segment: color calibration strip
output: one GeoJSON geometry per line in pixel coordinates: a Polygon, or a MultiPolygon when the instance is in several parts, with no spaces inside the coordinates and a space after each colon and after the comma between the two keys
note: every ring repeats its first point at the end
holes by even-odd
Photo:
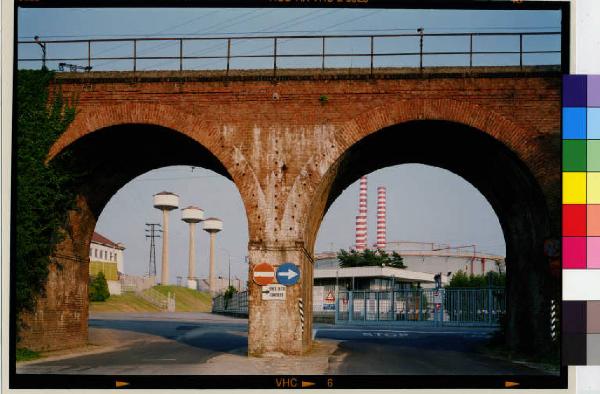
{"type": "Polygon", "coordinates": [[[600,76],[570,75],[564,77],[563,92],[563,252],[563,269],[600,269],[600,76]]]}
{"type": "MultiPolygon", "coordinates": [[[[584,289],[594,282],[591,278],[596,277],[600,272],[600,76],[568,75],[563,78],[563,98],[562,129],[563,141],[562,196],[563,200],[562,247],[563,293],[562,324],[563,329],[562,342],[562,355],[563,365],[600,365],[600,301],[594,301],[589,295],[595,292],[584,289]]],[[[600,286],[600,283],[595,283],[594,287],[600,286]]]]}

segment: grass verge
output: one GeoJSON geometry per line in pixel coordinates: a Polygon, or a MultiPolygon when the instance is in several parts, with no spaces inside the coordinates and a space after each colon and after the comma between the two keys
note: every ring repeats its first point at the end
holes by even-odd
{"type": "Polygon", "coordinates": [[[18,362],[35,360],[41,358],[41,354],[38,352],[36,352],[26,348],[17,348],[16,351],[16,361],[18,362]]]}
{"type": "Polygon", "coordinates": [[[183,287],[170,285],[166,286],[159,285],[153,288],[162,294],[166,295],[170,293],[175,295],[176,305],[176,312],[211,312],[211,298],[207,292],[201,292],[191,289],[183,287]]]}
{"type": "MultiPolygon", "coordinates": [[[[211,299],[208,293],[177,286],[155,286],[153,289],[165,295],[170,293],[175,295],[176,305],[176,312],[211,312],[211,299]]],[[[145,300],[134,293],[125,293],[121,295],[111,295],[106,301],[100,302],[90,302],[90,312],[160,312],[161,310],[156,306],[145,300]]]]}
{"type": "Polygon", "coordinates": [[[111,295],[106,301],[100,302],[90,302],[90,312],[160,312],[160,309],[154,305],[139,297],[134,293],[125,293],[121,295],[111,295]]]}

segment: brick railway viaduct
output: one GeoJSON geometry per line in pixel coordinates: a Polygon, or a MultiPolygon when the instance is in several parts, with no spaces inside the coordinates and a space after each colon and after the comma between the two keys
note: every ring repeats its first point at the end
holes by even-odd
{"type": "Polygon", "coordinates": [[[507,246],[508,296],[507,342],[517,350],[550,345],[549,299],[558,293],[559,280],[552,275],[542,248],[545,240],[560,236],[560,148],[561,78],[558,70],[545,68],[442,69],[369,75],[345,71],[296,71],[276,77],[250,72],[224,75],[189,72],[58,73],[52,87],[60,87],[65,97],[77,100],[77,116],[49,152],[50,160],[66,151],[72,152],[77,166],[86,171],[86,179],[78,188],[77,208],[68,213],[67,236],[57,250],[44,295],[38,300],[36,312],[26,315],[22,345],[35,349],[52,349],[83,344],[87,339],[88,300],[87,295],[89,245],[96,221],[111,196],[134,177],[153,169],[170,165],[193,165],[213,170],[235,182],[245,206],[248,222],[250,267],[265,260],[276,265],[289,260],[301,266],[302,282],[287,289],[286,302],[262,302],[258,285],[250,285],[249,353],[255,355],[270,351],[301,355],[311,348],[312,260],[316,235],[325,212],[339,194],[362,175],[387,166],[410,162],[442,167],[461,176],[475,186],[490,202],[501,222],[507,246]],[[306,319],[302,331],[297,299],[304,301],[306,319]]]}

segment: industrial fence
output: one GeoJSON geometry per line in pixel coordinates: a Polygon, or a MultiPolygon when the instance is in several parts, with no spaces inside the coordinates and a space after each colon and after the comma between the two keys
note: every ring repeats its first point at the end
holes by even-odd
{"type": "Polygon", "coordinates": [[[501,288],[489,287],[491,288],[461,289],[423,289],[379,292],[375,291],[340,291],[336,300],[335,323],[367,323],[382,322],[429,325],[460,326],[498,326],[506,311],[505,289],[501,288]]]}
{"type": "Polygon", "coordinates": [[[223,295],[216,296],[212,302],[212,313],[218,313],[229,314],[243,316],[248,316],[248,291],[243,291],[232,294],[231,298],[227,298],[223,295]]]}
{"type": "Polygon", "coordinates": [[[278,70],[306,68],[319,70],[358,68],[365,69],[371,74],[386,68],[464,67],[509,66],[561,65],[562,41],[560,32],[484,32],[462,33],[426,33],[420,29],[417,33],[403,34],[356,35],[293,35],[271,36],[191,37],[159,37],[104,39],[48,40],[18,41],[18,68],[46,67],[60,71],[86,71],[199,70],[223,70],[227,76],[230,70],[247,70],[256,69],[271,70],[273,76],[277,76],[278,70]]]}
{"type": "MultiPolygon", "coordinates": [[[[313,311],[313,319],[317,322],[342,324],[347,323],[382,323],[456,326],[484,326],[491,327],[498,326],[506,312],[505,289],[500,287],[483,288],[437,289],[422,289],[395,291],[340,291],[334,304],[334,309],[329,311],[317,310],[313,311]]],[[[248,316],[248,291],[233,294],[229,300],[222,295],[213,298],[212,312],[244,316],[248,316]]]]}

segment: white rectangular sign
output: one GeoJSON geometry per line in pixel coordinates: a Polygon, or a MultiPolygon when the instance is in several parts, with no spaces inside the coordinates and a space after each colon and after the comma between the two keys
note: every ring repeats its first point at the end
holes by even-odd
{"type": "Polygon", "coordinates": [[[323,309],[324,290],[323,286],[313,286],[313,311],[322,311],[323,309]]]}
{"type": "Polygon", "coordinates": [[[277,284],[270,284],[272,285],[263,286],[261,291],[262,295],[262,300],[286,300],[286,286],[277,284]]]}

